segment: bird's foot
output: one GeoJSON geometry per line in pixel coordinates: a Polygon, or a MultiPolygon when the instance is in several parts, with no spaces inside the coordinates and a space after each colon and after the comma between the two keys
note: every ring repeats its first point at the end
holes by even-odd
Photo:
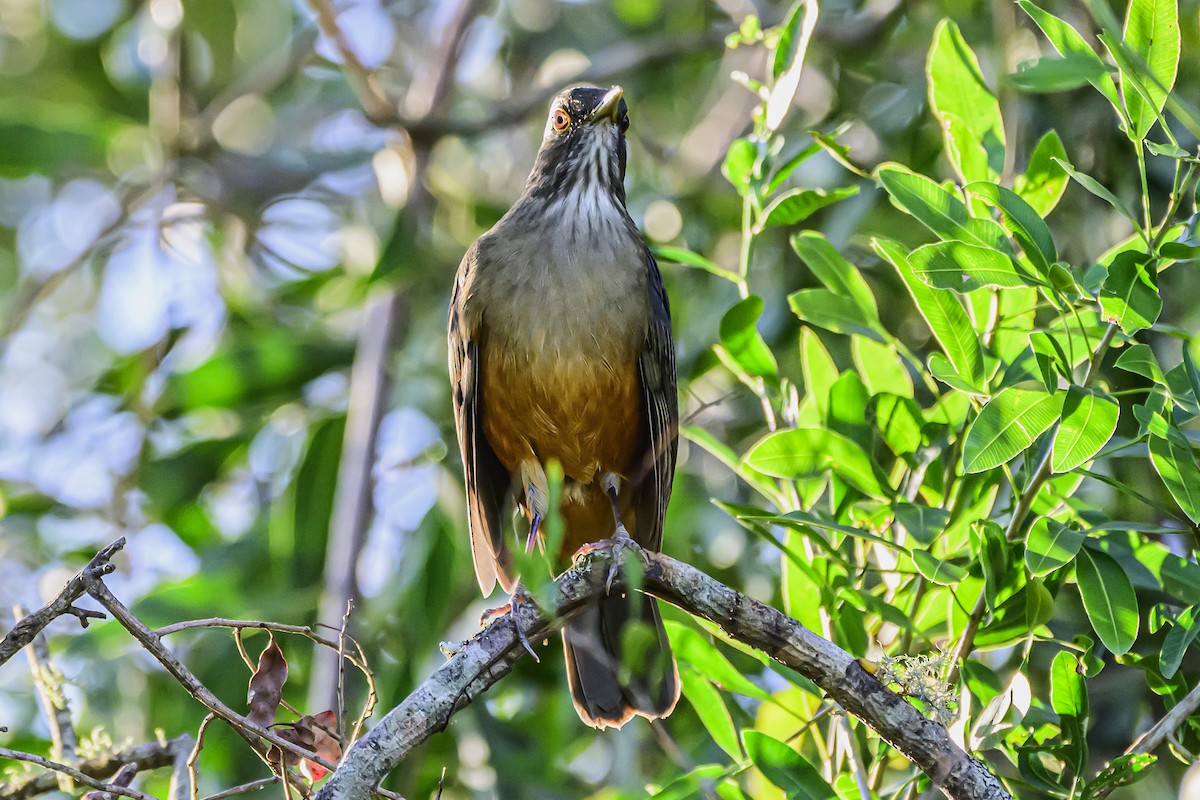
{"type": "Polygon", "coordinates": [[[610,551],[612,555],[612,562],[606,578],[605,587],[606,594],[610,593],[613,582],[624,563],[625,559],[624,551],[635,554],[640,558],[644,565],[648,565],[649,561],[645,551],[633,540],[624,524],[618,524],[612,536],[608,538],[584,545],[573,554],[572,559],[574,563],[594,552],[606,550],[610,551]]]}
{"type": "Polygon", "coordinates": [[[534,650],[519,621],[518,612],[519,604],[533,601],[532,597],[526,594],[519,584],[514,587],[507,604],[486,610],[481,614],[480,623],[481,627],[486,627],[499,618],[507,614],[511,620],[517,639],[525,650],[535,661],[540,663],[540,659],[534,650]]]}

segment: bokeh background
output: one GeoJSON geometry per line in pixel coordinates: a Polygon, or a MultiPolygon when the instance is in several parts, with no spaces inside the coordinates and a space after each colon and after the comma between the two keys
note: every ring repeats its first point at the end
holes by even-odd
{"type": "MultiPolygon", "coordinates": [[[[737,263],[741,201],[718,170],[729,143],[748,128],[755,97],[735,76],[763,77],[763,47],[725,45],[749,13],[778,25],[787,4],[741,0],[619,0],[615,2],[346,0],[0,0],[0,619],[7,628],[12,605],[40,606],[99,547],[124,534],[130,541],[109,584],[151,626],[213,616],[338,625],[347,593],[357,598],[351,625],[373,664],[383,709],[394,705],[443,660],[437,643],[469,636],[486,606],[473,579],[445,365],[445,316],[452,276],[464,249],[517,198],[537,148],[547,98],[571,81],[623,84],[631,111],[628,209],[652,244],[683,246],[727,267],[737,263]],[[319,10],[334,9],[341,37],[322,27],[319,10]]],[[[784,135],[801,144],[810,128],[839,133],[855,162],[869,168],[886,159],[949,178],[925,92],[924,59],[935,23],[947,15],[958,22],[1002,100],[1013,162],[1021,164],[1041,133],[1057,128],[1074,163],[1119,193],[1137,193],[1123,136],[1094,92],[1020,96],[1005,77],[1045,47],[1008,0],[826,0],[784,135]]],[[[723,758],[685,702],[659,735],[642,723],[601,735],[578,724],[554,650],[540,665],[528,661],[404,765],[389,785],[411,798],[431,797],[446,767],[445,798],[617,796],[723,758]]],[[[121,743],[196,730],[205,713],[112,622],[81,629],[64,619],[48,631],[80,733],[121,743]]],[[[747,494],[730,472],[697,446],[683,441],[664,549],[760,599],[779,602],[778,551],[755,541],[709,498],[735,502],[747,494]]],[[[718,366],[711,349],[721,314],[737,299],[734,286],[700,270],[663,264],[674,312],[684,417],[740,451],[762,431],[757,400],[718,366]]],[[[868,270],[887,325],[920,350],[928,334],[890,271],[868,254],[867,236],[920,237],[872,186],[822,153],[790,179],[802,187],[860,185],[862,192],[807,221],[868,270]]],[[[813,282],[780,234],[760,241],[750,278],[768,305],[761,328],[788,370],[795,372],[797,323],[783,296],[813,282]]],[[[1064,258],[1083,264],[1131,231],[1076,186],[1050,220],[1064,258]]],[[[218,695],[240,708],[248,674],[227,632],[176,634],[170,644],[218,695]]],[[[45,753],[47,732],[20,658],[0,668],[0,743],[45,753]]],[[[1134,679],[1093,698],[1093,758],[1115,755],[1154,708],[1134,679]]],[[[280,640],[292,668],[284,697],[309,714],[331,705],[330,663],[301,638],[280,640]]],[[[237,737],[215,725],[200,761],[202,795],[266,774],[237,737]]],[[[1194,332],[1200,311],[1180,269],[1164,276],[1165,317],[1194,332]]],[[[1185,0],[1180,94],[1197,103],[1196,0],[1185,0]]],[[[1173,797],[1172,775],[1164,770],[1128,796],[1173,797]]],[[[1048,7],[1087,28],[1083,9],[1057,1],[1048,7]]],[[[1113,516],[1158,521],[1141,504],[1113,516]]],[[[361,703],[362,683],[349,676],[350,704],[361,703]]],[[[1150,188],[1165,197],[1171,175],[1160,174],[1150,188]]],[[[165,792],[165,775],[142,786],[165,792]]]]}

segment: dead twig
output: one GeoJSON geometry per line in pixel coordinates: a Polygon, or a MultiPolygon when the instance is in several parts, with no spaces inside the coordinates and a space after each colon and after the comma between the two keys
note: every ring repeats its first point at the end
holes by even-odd
{"type": "Polygon", "coordinates": [[[0,758],[6,758],[36,765],[55,772],[67,775],[79,783],[108,794],[120,795],[132,798],[136,800],[153,800],[155,799],[139,791],[126,787],[100,781],[71,766],[57,762],[35,755],[0,747],[0,758]]]}
{"type": "Polygon", "coordinates": [[[0,642],[0,664],[4,663],[33,640],[49,623],[61,616],[69,614],[77,617],[85,629],[92,619],[105,619],[104,613],[75,607],[74,603],[87,592],[89,583],[113,572],[116,568],[110,561],[113,555],[122,549],[127,541],[124,536],[97,553],[83,570],[70,580],[56,598],[40,609],[18,621],[0,642]]]}

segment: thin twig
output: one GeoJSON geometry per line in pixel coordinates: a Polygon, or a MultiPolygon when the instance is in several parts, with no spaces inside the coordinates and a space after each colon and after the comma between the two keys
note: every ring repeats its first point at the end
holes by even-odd
{"type": "Polygon", "coordinates": [[[0,757],[33,764],[69,776],[79,783],[83,784],[100,791],[129,797],[135,800],[156,800],[150,796],[133,789],[100,781],[71,766],[57,762],[35,755],[0,747],[0,757]]]}
{"type": "MultiPolygon", "coordinates": [[[[39,633],[25,649],[36,692],[46,717],[51,736],[51,757],[57,761],[75,759],[77,738],[73,724],[69,705],[63,689],[63,680],[51,661],[48,645],[43,634],[39,633]]],[[[58,787],[65,792],[72,791],[73,787],[69,777],[59,773],[58,787]]],[[[19,621],[28,615],[21,605],[13,608],[14,618],[19,621]]]]}
{"type": "Polygon", "coordinates": [[[258,753],[260,745],[255,737],[260,737],[283,750],[332,770],[336,767],[326,759],[282,738],[272,731],[261,727],[234,711],[218,698],[172,653],[164,646],[160,638],[134,615],[111,592],[100,578],[88,578],[87,591],[107,609],[126,629],[175,679],[194,698],[230,725],[258,753]]]}
{"type": "Polygon", "coordinates": [[[217,718],[215,713],[211,712],[205,716],[198,729],[195,743],[188,756],[186,763],[191,783],[191,791],[189,795],[190,800],[196,800],[198,793],[198,775],[196,767],[208,726],[217,718]]]}
{"type": "Polygon", "coordinates": [[[330,0],[308,0],[308,4],[316,16],[318,28],[333,44],[337,51],[350,84],[369,119],[381,125],[386,125],[387,121],[395,117],[396,111],[395,106],[382,89],[374,72],[365,66],[342,30],[337,19],[337,11],[330,0]]]}
{"type": "Polygon", "coordinates": [[[205,797],[203,800],[223,800],[226,798],[246,793],[259,791],[278,782],[279,778],[276,775],[271,777],[255,780],[205,797]]]}
{"type": "Polygon", "coordinates": [[[56,598],[42,608],[18,621],[0,642],[0,664],[4,663],[29,643],[52,621],[61,616],[70,614],[78,618],[82,627],[87,628],[91,619],[105,619],[104,613],[75,607],[73,603],[85,594],[90,580],[109,574],[116,569],[110,561],[113,555],[124,547],[126,539],[122,537],[97,553],[83,570],[70,580],[56,598]]]}
{"type": "MultiPolygon", "coordinates": [[[[191,747],[191,737],[186,734],[164,742],[155,740],[84,759],[77,759],[67,765],[94,778],[110,776],[125,764],[134,764],[139,771],[169,766],[174,762],[178,747],[191,747]]],[[[0,785],[0,796],[8,800],[24,800],[54,790],[57,785],[57,773],[42,773],[29,776],[20,776],[0,785]]]]}

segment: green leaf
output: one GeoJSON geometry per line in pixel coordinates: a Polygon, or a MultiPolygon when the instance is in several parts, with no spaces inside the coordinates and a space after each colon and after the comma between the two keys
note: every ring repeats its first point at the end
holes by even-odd
{"type": "Polygon", "coordinates": [[[1153,325],[1161,313],[1162,303],[1148,256],[1132,251],[1117,254],[1110,266],[1099,297],[1106,321],[1116,322],[1126,334],[1130,335],[1153,325]]]}
{"type": "MultiPolygon", "coordinates": [[[[1123,70],[1122,92],[1133,126],[1133,132],[1137,139],[1142,139],[1154,125],[1165,104],[1166,98],[1175,82],[1179,62],[1181,41],[1176,0],[1130,0],[1125,25],[1123,42],[1141,59],[1147,71],[1141,78],[1148,98],[1143,98],[1139,92],[1130,90],[1123,70]]],[[[1143,65],[1138,63],[1139,73],[1143,65]]]]}
{"type": "Polygon", "coordinates": [[[893,509],[896,519],[915,540],[927,546],[933,543],[938,536],[945,532],[950,523],[951,513],[945,509],[905,502],[894,504],[893,509]]]}
{"type": "Polygon", "coordinates": [[[807,397],[811,397],[818,409],[822,422],[829,419],[828,409],[830,389],[840,374],[836,365],[816,333],[808,327],[801,328],[799,345],[803,378],[807,397]]]}
{"type": "Polygon", "coordinates": [[[874,425],[889,448],[898,456],[916,452],[923,442],[921,430],[924,423],[920,409],[911,398],[889,393],[879,393],[872,398],[873,415],[874,425]]]}
{"type": "Polygon", "coordinates": [[[1102,62],[1076,53],[1061,58],[1043,58],[1020,64],[1017,71],[1008,76],[1009,81],[1015,86],[1025,92],[1044,92],[1051,93],[1072,90],[1088,84],[1101,78],[1105,72],[1102,62]]]}
{"type": "Polygon", "coordinates": [[[714,742],[735,761],[742,758],[735,725],[719,692],[707,678],[691,669],[686,667],[679,670],[683,694],[691,704],[714,742]]]}
{"type": "Polygon", "coordinates": [[[828,191],[824,189],[793,189],[774,198],[761,214],[759,222],[754,226],[754,232],[759,233],[768,226],[783,225],[792,225],[802,221],[820,209],[857,194],[859,189],[855,186],[851,186],[828,191]]]}
{"type": "MultiPolygon", "coordinates": [[[[984,81],[977,59],[954,22],[944,19],[936,28],[928,56],[926,69],[931,106],[944,131],[948,131],[947,119],[952,116],[961,121],[971,135],[971,145],[981,147],[987,154],[982,164],[964,169],[971,162],[960,157],[954,165],[964,181],[994,179],[1004,170],[1005,135],[999,103],[984,81]]],[[[953,152],[948,141],[947,151],[953,152]]]]}
{"type": "Polygon", "coordinates": [[[774,53],[772,70],[773,84],[766,106],[764,120],[768,130],[773,131],[779,127],[791,106],[798,86],[807,48],[817,21],[819,5],[815,0],[801,0],[793,5],[788,17],[781,29],[780,37],[774,53]]]}
{"type": "Polygon", "coordinates": [[[1026,566],[1033,576],[1043,576],[1068,564],[1075,558],[1081,546],[1087,537],[1087,531],[1077,530],[1049,517],[1039,517],[1030,528],[1026,538],[1025,557],[1026,566]]]}
{"type": "Polygon", "coordinates": [[[1167,428],[1165,437],[1152,432],[1149,436],[1149,447],[1151,460],[1160,477],[1181,509],[1193,523],[1200,524],[1200,472],[1190,442],[1173,423],[1167,428]]]}
{"type": "Polygon", "coordinates": [[[1032,445],[1037,438],[1054,424],[1060,414],[1065,396],[1063,392],[1048,394],[1040,391],[1008,388],[992,399],[980,412],[967,431],[963,447],[963,470],[969,473],[985,471],[1006,463],[1032,445]]]}
{"type": "Polygon", "coordinates": [[[733,665],[710,640],[694,629],[673,620],[665,620],[664,625],[668,633],[673,651],[680,663],[688,664],[700,674],[724,690],[766,702],[772,702],[771,694],[754,684],[733,665]]]}
{"type": "Polygon", "coordinates": [[[1141,375],[1161,385],[1165,385],[1165,378],[1151,348],[1147,344],[1137,343],[1127,347],[1117,359],[1114,365],[1126,371],[1141,375]]]}
{"type": "Polygon", "coordinates": [[[820,151],[821,147],[816,142],[812,142],[808,146],[804,147],[775,170],[770,179],[767,186],[767,194],[773,194],[790,177],[793,172],[813,155],[820,151]]]}
{"type": "Polygon", "coordinates": [[[799,318],[816,326],[839,333],[850,334],[857,334],[882,341],[883,336],[854,300],[840,295],[826,289],[805,289],[793,293],[788,296],[789,305],[799,318]]]}
{"type": "Polygon", "coordinates": [[[651,248],[652,255],[660,262],[669,262],[700,269],[734,283],[740,282],[740,277],[732,271],[722,268],[711,261],[695,253],[680,247],[659,246],[651,248]]]}
{"type": "Polygon", "coordinates": [[[778,367],[774,355],[758,331],[757,323],[763,312],[764,304],[762,298],[752,295],[732,306],[722,318],[720,324],[720,340],[725,352],[750,376],[778,381],[778,367]]]}
{"type": "Polygon", "coordinates": [[[758,158],[759,147],[755,142],[747,138],[739,138],[731,142],[721,169],[723,175],[734,187],[743,196],[749,192],[751,182],[754,177],[755,165],[758,158]]]}
{"type": "Polygon", "coordinates": [[[790,242],[793,249],[826,288],[840,295],[854,300],[874,329],[882,333],[884,328],[879,321],[877,305],[872,291],[858,269],[844,258],[821,234],[815,231],[804,231],[790,237],[790,242]]]}
{"type": "Polygon", "coordinates": [[[1193,605],[1185,609],[1175,620],[1170,630],[1164,639],[1160,654],[1159,665],[1162,676],[1169,679],[1177,672],[1184,654],[1193,641],[1200,632],[1200,625],[1197,625],[1197,606],[1193,605]]]}
{"type": "Polygon", "coordinates": [[[965,204],[957,196],[929,178],[912,172],[903,166],[889,163],[879,167],[876,172],[877,178],[898,205],[943,239],[960,241],[988,249],[1008,250],[1006,235],[1001,226],[992,220],[971,217],[965,204]]]}
{"type": "Polygon", "coordinates": [[[967,570],[962,567],[947,561],[941,560],[924,550],[913,550],[912,555],[914,564],[921,575],[931,582],[939,585],[952,586],[964,580],[968,574],[967,570]]]}
{"type": "Polygon", "coordinates": [[[855,442],[833,431],[819,428],[796,428],[770,433],[750,449],[744,458],[744,465],[765,474],[787,479],[799,479],[821,476],[831,470],[848,483],[868,495],[885,500],[892,493],[885,489],[875,474],[870,458],[855,442]]]}
{"type": "Polygon", "coordinates": [[[1056,432],[1053,444],[1052,467],[1055,473],[1068,472],[1090,460],[1111,438],[1116,428],[1119,415],[1119,405],[1108,396],[1076,386],[1071,386],[1064,402],[1060,426],[1056,432]]]}
{"type": "Polygon", "coordinates": [[[1056,157],[1054,160],[1078,183],[1089,192],[1105,201],[1132,223],[1136,228],[1138,224],[1137,220],[1132,211],[1124,203],[1101,184],[1089,175],[1078,171],[1065,159],[1056,157]]]}
{"type": "Polygon", "coordinates": [[[1081,549],[1076,565],[1076,577],[1086,613],[1100,641],[1115,655],[1121,655],[1129,651],[1136,639],[1139,626],[1139,616],[1137,599],[1128,577],[1118,562],[1106,553],[1086,547],[1081,549]]]}
{"type": "Polygon", "coordinates": [[[1025,174],[1017,177],[1014,183],[1014,191],[1032,207],[1043,219],[1055,208],[1066,188],[1068,181],[1067,173],[1056,159],[1067,160],[1067,154],[1057,133],[1052,130],[1042,136],[1031,155],[1025,174]]]}
{"type": "Polygon", "coordinates": [[[1054,712],[1063,717],[1074,717],[1082,721],[1088,714],[1088,697],[1078,659],[1073,653],[1064,650],[1057,653],[1052,663],[1051,676],[1051,701],[1054,712]]]}
{"type": "Polygon", "coordinates": [[[1129,785],[1145,777],[1145,770],[1157,761],[1157,756],[1150,754],[1139,754],[1135,753],[1118,756],[1091,781],[1087,783],[1082,795],[1082,800],[1093,800],[1105,796],[1114,788],[1129,785]]]}
{"type": "Polygon", "coordinates": [[[747,729],[743,734],[743,741],[747,753],[754,764],[772,784],[784,790],[790,800],[838,800],[837,795],[823,778],[818,770],[801,755],[786,744],[764,733],[747,729]]]}
{"type": "Polygon", "coordinates": [[[872,243],[875,252],[894,266],[908,289],[919,311],[959,376],[978,392],[984,388],[985,379],[982,347],[961,304],[953,294],[930,288],[916,276],[902,247],[894,242],[876,238],[872,243]]]}
{"type": "Polygon", "coordinates": [[[965,187],[966,191],[983,200],[1000,211],[1001,221],[1005,228],[1017,241],[1036,269],[1043,275],[1049,274],[1052,265],[1058,260],[1057,252],[1050,230],[1036,210],[1018,194],[995,183],[975,182],[965,187]]]}
{"type": "Polygon", "coordinates": [[[872,396],[885,392],[911,398],[915,394],[912,380],[894,345],[879,343],[866,337],[854,336],[851,341],[852,357],[863,382],[872,396]]]}
{"type": "Polygon", "coordinates": [[[1011,561],[1011,548],[1001,527],[991,520],[984,520],[972,525],[972,537],[978,539],[979,560],[984,579],[985,600],[989,609],[996,610],[999,604],[1002,591],[1010,585],[1015,574],[1009,568],[1011,561]]]}
{"type": "Polygon", "coordinates": [[[1028,0],[1018,0],[1018,5],[1031,17],[1061,56],[1092,60],[1096,66],[1095,77],[1088,81],[1112,104],[1122,122],[1126,119],[1124,109],[1118,97],[1116,87],[1105,64],[1079,33],[1063,20],[1038,7],[1028,0]]]}
{"type": "Polygon", "coordinates": [[[922,246],[909,255],[909,262],[914,274],[926,283],[934,287],[964,293],[986,286],[1011,287],[1027,285],[1036,281],[1020,274],[1011,258],[993,249],[974,246],[958,241],[945,241],[922,246]]]}

